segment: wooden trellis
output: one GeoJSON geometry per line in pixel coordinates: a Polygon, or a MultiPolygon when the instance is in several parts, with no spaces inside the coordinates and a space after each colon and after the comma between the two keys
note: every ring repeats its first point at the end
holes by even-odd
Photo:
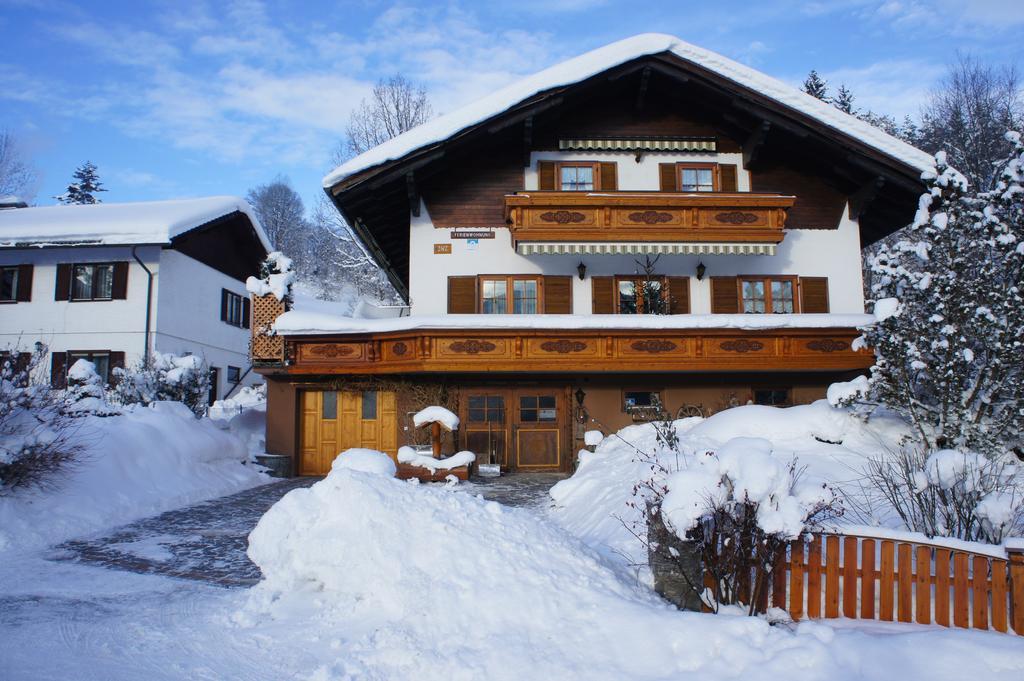
{"type": "Polygon", "coordinates": [[[251,339],[250,348],[251,358],[254,363],[283,363],[284,355],[284,340],[282,336],[273,334],[271,330],[274,322],[286,309],[285,303],[271,294],[261,296],[253,296],[252,300],[251,339]]]}

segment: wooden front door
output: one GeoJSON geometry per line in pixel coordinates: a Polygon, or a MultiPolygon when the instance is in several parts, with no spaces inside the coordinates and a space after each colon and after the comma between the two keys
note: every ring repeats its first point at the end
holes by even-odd
{"type": "Polygon", "coordinates": [[[327,475],[337,454],[350,448],[359,447],[383,451],[394,458],[397,453],[397,424],[395,395],[391,391],[336,391],[302,390],[300,400],[300,438],[298,475],[327,475]]]}
{"type": "Polygon", "coordinates": [[[511,463],[508,458],[509,446],[509,391],[505,390],[464,391],[463,425],[465,448],[477,454],[477,463],[497,463],[504,469],[510,468],[511,463]]]}
{"type": "Polygon", "coordinates": [[[563,446],[563,433],[565,422],[565,408],[562,390],[519,389],[514,392],[512,431],[515,450],[515,468],[522,469],[560,468],[561,464],[561,457],[563,446]]]}

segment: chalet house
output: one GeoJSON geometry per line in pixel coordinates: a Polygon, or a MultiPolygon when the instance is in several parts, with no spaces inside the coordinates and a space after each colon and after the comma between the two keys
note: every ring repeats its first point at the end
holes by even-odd
{"type": "Polygon", "coordinates": [[[21,208],[0,211],[0,351],[26,350],[39,340],[50,349],[50,379],[55,386],[63,386],[68,368],[78,358],[90,359],[105,379],[114,367],[135,364],[153,352],[201,355],[216,373],[211,397],[221,397],[238,383],[255,384],[262,380],[249,369],[249,301],[243,281],[257,272],[271,245],[248,204],[233,196],[169,201],[21,208]]]}
{"type": "Polygon", "coordinates": [[[610,431],[657,414],[706,414],[738,404],[792,405],[822,398],[829,384],[865,372],[874,358],[854,342],[866,322],[860,249],[911,221],[930,156],[762,73],[667,35],[641,35],[612,44],[543,71],[387,142],[338,167],[323,180],[327,193],[408,303],[409,315],[391,319],[354,319],[290,310],[271,298],[254,300],[255,361],[268,382],[268,449],[294,458],[298,474],[323,474],[338,452],[357,445],[391,452],[414,437],[407,415],[428,403],[444,404],[460,415],[461,425],[451,445],[511,470],[570,469],[587,429],[610,431]]]}

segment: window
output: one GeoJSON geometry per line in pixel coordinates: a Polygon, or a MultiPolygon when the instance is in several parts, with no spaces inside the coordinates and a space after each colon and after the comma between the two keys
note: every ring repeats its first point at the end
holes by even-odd
{"type": "Polygon", "coordinates": [[[796,282],[796,277],[773,278],[765,277],[742,277],[740,281],[740,292],[743,313],[762,314],[769,312],[776,314],[789,313],[794,313],[798,311],[795,298],[796,282]]]}
{"type": "Polygon", "coordinates": [[[559,180],[559,188],[563,191],[593,191],[596,187],[596,170],[597,164],[588,162],[575,164],[563,163],[558,164],[559,180]]]}
{"type": "Polygon", "coordinates": [[[84,359],[93,363],[96,373],[103,379],[104,383],[108,383],[110,378],[110,352],[95,352],[73,351],[68,353],[67,368],[69,371],[79,359],[84,359]]]}
{"type": "Polygon", "coordinates": [[[19,267],[2,267],[0,270],[0,302],[14,302],[17,300],[18,286],[18,279],[19,267]]]}
{"type": "Polygon", "coordinates": [[[232,366],[228,366],[227,369],[227,374],[226,374],[228,383],[232,384],[236,384],[240,382],[241,378],[241,371],[239,367],[232,366]]]}
{"type": "Polygon", "coordinates": [[[655,391],[624,391],[623,396],[623,407],[625,411],[638,408],[660,408],[661,404],[660,392],[655,391]]]}
{"type": "Polygon", "coordinates": [[[758,405],[769,406],[791,406],[791,392],[789,388],[757,388],[753,390],[753,402],[758,405]]]}
{"type": "Polygon", "coordinates": [[[505,422],[505,408],[504,397],[500,395],[473,395],[468,397],[468,413],[469,421],[473,423],[491,423],[500,424],[505,422]]]}
{"type": "Polygon", "coordinates": [[[109,300],[113,298],[113,286],[114,266],[110,264],[75,264],[72,269],[72,284],[71,299],[76,301],[91,300],[109,300]]]}
{"type": "Polygon", "coordinates": [[[539,279],[534,277],[503,276],[497,277],[489,276],[480,278],[480,311],[485,314],[539,314],[540,288],[539,279]],[[511,307],[509,303],[509,293],[510,289],[512,294],[511,307]]]}
{"type": "Polygon", "coordinates": [[[361,418],[365,420],[373,420],[377,418],[377,405],[378,403],[376,391],[363,391],[361,394],[361,418]]]}
{"type": "Polygon", "coordinates": [[[229,324],[239,327],[246,327],[246,321],[244,311],[243,297],[223,288],[222,293],[222,320],[229,324]]]}
{"type": "Polygon", "coordinates": [[[667,288],[662,277],[649,278],[642,276],[616,277],[616,288],[617,308],[618,314],[668,314],[668,301],[666,297],[667,288]]]}
{"type": "Polygon", "coordinates": [[[538,396],[521,396],[519,399],[519,420],[524,423],[529,422],[552,422],[557,421],[556,396],[552,395],[542,395],[538,396]]]}
{"type": "Polygon", "coordinates": [[[337,401],[338,393],[335,391],[324,391],[322,394],[322,399],[321,418],[324,420],[333,420],[337,418],[337,401]]]}
{"type": "Polygon", "coordinates": [[[718,190],[717,173],[716,164],[681,163],[677,164],[679,175],[679,183],[680,191],[689,192],[709,192],[718,190]]]}

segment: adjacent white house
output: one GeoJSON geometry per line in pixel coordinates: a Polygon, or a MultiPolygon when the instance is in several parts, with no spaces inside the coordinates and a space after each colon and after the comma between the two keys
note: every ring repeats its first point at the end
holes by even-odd
{"type": "Polygon", "coordinates": [[[152,352],[199,355],[213,368],[215,381],[210,397],[222,397],[238,385],[258,384],[262,379],[248,369],[249,307],[244,280],[257,272],[271,245],[250,206],[241,198],[227,196],[152,202],[17,208],[0,211],[0,350],[25,352],[41,341],[49,347],[51,382],[63,386],[68,366],[83,356],[94,362],[99,373],[109,379],[111,368],[143,362],[152,352]]]}

